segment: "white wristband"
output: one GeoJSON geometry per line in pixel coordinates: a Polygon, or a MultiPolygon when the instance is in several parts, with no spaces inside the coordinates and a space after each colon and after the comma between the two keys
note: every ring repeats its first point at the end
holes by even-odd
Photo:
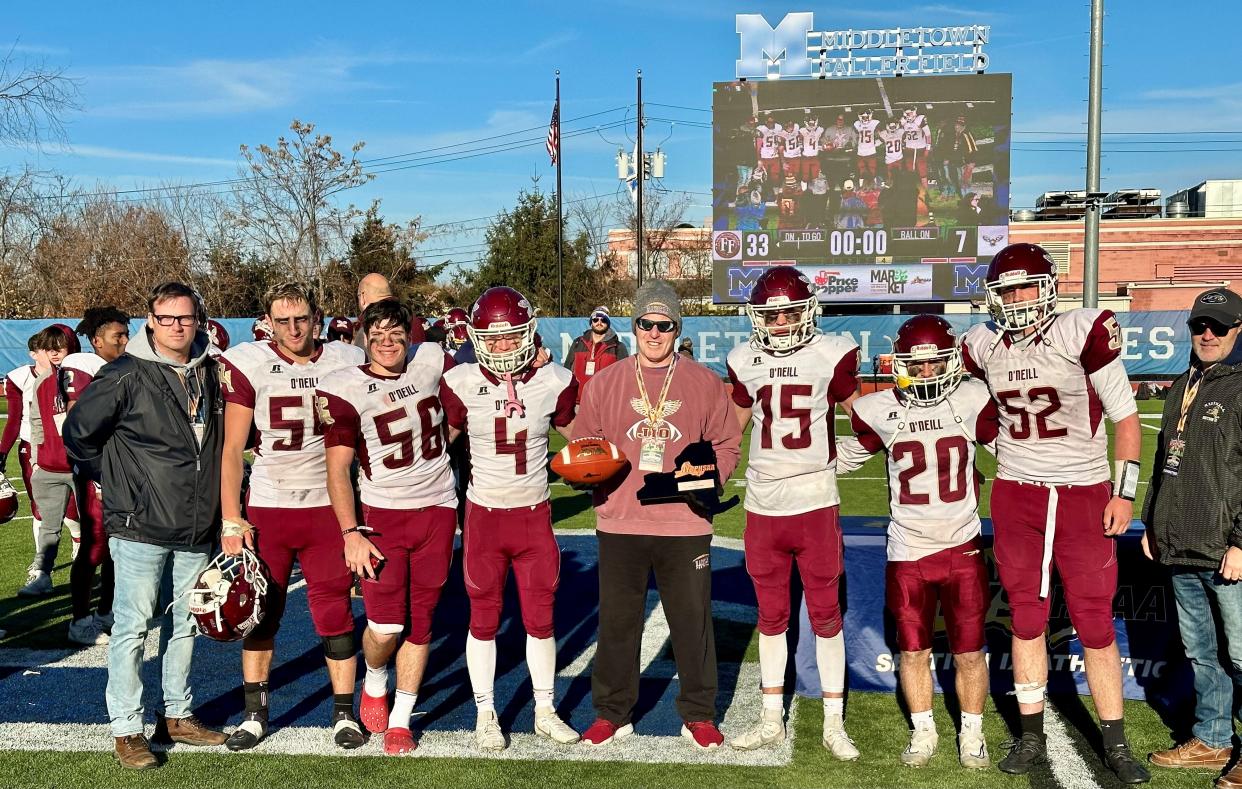
{"type": "Polygon", "coordinates": [[[1114,494],[1124,499],[1131,501],[1136,499],[1138,485],[1141,468],[1138,461],[1130,460],[1116,460],[1114,464],[1114,494]]]}

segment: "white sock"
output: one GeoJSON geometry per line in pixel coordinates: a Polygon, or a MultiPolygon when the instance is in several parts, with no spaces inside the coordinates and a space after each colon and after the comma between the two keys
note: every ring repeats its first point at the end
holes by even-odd
{"type": "Polygon", "coordinates": [[[976,733],[981,733],[982,727],[983,717],[982,713],[970,713],[962,711],[960,715],[961,725],[962,731],[972,731],[976,733]]]}
{"type": "Polygon", "coordinates": [[[386,696],[388,688],[388,668],[386,664],[376,668],[366,664],[366,672],[364,682],[364,692],[369,696],[374,697],[379,697],[386,696]]]}
{"type": "Polygon", "coordinates": [[[762,693],[762,708],[765,710],[783,710],[783,694],[775,693],[762,693]]]}
{"type": "Polygon", "coordinates": [[[843,716],[844,708],[844,698],[829,698],[825,697],[823,700],[825,719],[829,716],[843,716]]]}
{"type": "Polygon", "coordinates": [[[388,728],[401,728],[408,729],[417,698],[417,693],[405,691],[398,689],[395,693],[392,707],[389,714],[388,723],[388,728]]]}
{"type": "Polygon", "coordinates": [[[816,636],[816,654],[821,690],[828,693],[843,693],[845,688],[845,654],[843,633],[839,632],[829,639],[816,636]]]}
{"type": "Polygon", "coordinates": [[[466,659],[468,672],[478,712],[494,711],[494,682],[497,652],[494,640],[482,641],[474,638],[473,634],[468,634],[466,645],[466,659]]]}
{"type": "Polygon", "coordinates": [[[72,539],[75,543],[80,541],[80,522],[66,517],[63,521],[63,526],[68,529],[72,539]]]}
{"type": "Polygon", "coordinates": [[[912,724],[915,729],[929,729],[934,728],[933,711],[929,710],[921,712],[911,712],[911,720],[912,724]]]}
{"type": "Polygon", "coordinates": [[[768,635],[760,633],[758,646],[761,678],[761,687],[766,688],[783,687],[784,683],[787,664],[788,650],[786,634],[768,635]]]}
{"type": "Polygon", "coordinates": [[[554,694],[556,651],[556,643],[553,637],[538,639],[527,634],[526,643],[526,658],[532,682],[533,695],[536,708],[554,708],[554,694]]]}
{"type": "Polygon", "coordinates": [[[33,528],[34,544],[38,546],[40,537],[41,525],[41,519],[32,519],[33,528]]]}

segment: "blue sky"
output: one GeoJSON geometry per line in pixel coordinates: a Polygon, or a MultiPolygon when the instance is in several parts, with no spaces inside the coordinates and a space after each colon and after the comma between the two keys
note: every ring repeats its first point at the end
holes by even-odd
{"type": "MultiPolygon", "coordinates": [[[[69,148],[0,149],[0,167],[29,163],[70,176],[79,184],[113,189],[234,177],[239,145],[273,142],[294,117],[314,122],[343,146],[365,139],[363,158],[391,157],[532,128],[539,129],[453,150],[477,154],[481,145],[539,139],[551,113],[554,69],[562,69],[564,132],[586,131],[565,141],[567,199],[616,194],[614,155],[633,130],[634,72],[643,68],[645,100],[681,108],[650,106],[647,139],[668,151],[667,188],[691,192],[688,219],[701,222],[709,214],[710,130],[670,120],[710,122],[711,82],[731,79],[739,47],[733,15],[762,12],[774,24],[788,11],[814,10],[817,30],[981,22],[992,26],[990,73],[1014,73],[1014,206],[1030,205],[1043,190],[1083,187],[1082,139],[1086,115],[1089,3],[836,4],[749,2],[512,2],[494,4],[368,3],[21,3],[6,8],[5,36],[16,43],[15,55],[44,59],[80,80],[83,110],[68,117],[69,148]]],[[[1111,0],[1105,26],[1105,132],[1173,132],[1156,136],[1106,135],[1103,188],[1154,186],[1170,192],[1208,178],[1242,177],[1242,91],[1229,45],[1210,43],[1211,32],[1236,29],[1242,13],[1234,4],[1111,0]]],[[[349,197],[361,206],[378,196],[385,216],[398,221],[421,215],[426,226],[486,216],[508,206],[534,175],[550,190],[555,175],[541,144],[457,161],[402,160],[424,165],[386,173],[349,197]]],[[[475,235],[436,235],[424,245],[435,258],[477,258],[475,235]]]]}

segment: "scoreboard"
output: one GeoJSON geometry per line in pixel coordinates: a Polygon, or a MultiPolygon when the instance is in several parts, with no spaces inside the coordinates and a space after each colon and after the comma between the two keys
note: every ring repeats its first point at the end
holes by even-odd
{"type": "Polygon", "coordinates": [[[800,80],[719,83],[714,87],[713,232],[714,299],[719,303],[744,301],[754,280],[769,265],[796,265],[808,274],[824,302],[965,300],[982,297],[978,272],[1008,241],[1010,112],[1010,74],[880,79],[800,80]],[[836,270],[846,271],[859,287],[838,284],[836,270]],[[896,266],[887,274],[877,268],[896,266]]]}

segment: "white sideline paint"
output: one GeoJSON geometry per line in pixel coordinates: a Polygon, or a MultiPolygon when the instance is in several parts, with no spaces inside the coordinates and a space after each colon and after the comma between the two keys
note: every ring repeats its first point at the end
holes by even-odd
{"type": "Polygon", "coordinates": [[[1074,745],[1066,731],[1064,723],[1052,704],[1045,703],[1044,726],[1050,768],[1055,780],[1062,789],[1093,789],[1097,786],[1092,772],[1074,745]]]}

